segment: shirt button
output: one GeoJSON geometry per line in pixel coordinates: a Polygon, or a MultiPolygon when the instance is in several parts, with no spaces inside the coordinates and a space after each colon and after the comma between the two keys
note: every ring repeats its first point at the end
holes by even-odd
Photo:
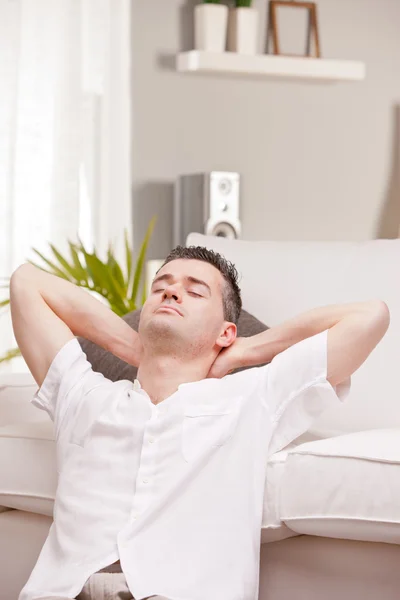
{"type": "Polygon", "coordinates": [[[150,437],[148,440],[151,445],[154,441],[155,441],[153,437],[150,437]]]}
{"type": "Polygon", "coordinates": [[[148,479],[144,479],[141,481],[145,484],[149,483],[148,482],[148,479]]]}

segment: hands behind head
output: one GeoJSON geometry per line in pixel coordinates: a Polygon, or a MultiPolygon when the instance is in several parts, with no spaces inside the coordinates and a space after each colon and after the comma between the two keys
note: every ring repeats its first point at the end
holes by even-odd
{"type": "MultiPolygon", "coordinates": [[[[219,353],[211,366],[206,378],[221,378],[238,368],[246,366],[248,364],[249,352],[251,345],[251,338],[241,337],[237,337],[233,343],[228,347],[222,349],[219,353]]],[[[143,353],[143,346],[139,335],[137,335],[134,346],[132,349],[132,359],[129,363],[138,367],[140,363],[143,353]]]]}
{"type": "Polygon", "coordinates": [[[237,337],[233,343],[228,347],[221,350],[217,356],[210,369],[207,378],[221,378],[230,373],[234,370],[241,367],[246,366],[246,357],[248,353],[249,342],[249,338],[241,337],[237,337]]]}

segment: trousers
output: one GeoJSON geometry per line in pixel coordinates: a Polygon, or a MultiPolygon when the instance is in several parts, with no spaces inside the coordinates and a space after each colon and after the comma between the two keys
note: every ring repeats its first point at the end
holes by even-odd
{"type": "MultiPolygon", "coordinates": [[[[120,561],[118,561],[104,568],[90,576],[83,588],[75,600],[135,600],[130,592],[124,575],[121,568],[120,561]]],[[[154,595],[145,599],[147,600],[170,600],[164,596],[154,595]]],[[[56,597],[53,596],[42,600],[73,600],[75,599],[56,597]]]]}

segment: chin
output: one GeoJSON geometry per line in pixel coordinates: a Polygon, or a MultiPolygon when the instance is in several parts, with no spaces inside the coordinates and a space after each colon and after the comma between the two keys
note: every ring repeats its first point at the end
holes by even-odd
{"type": "Polygon", "coordinates": [[[153,340],[155,335],[160,336],[160,335],[167,336],[171,336],[176,337],[178,332],[178,328],[169,320],[161,314],[159,315],[154,315],[149,321],[146,326],[144,330],[144,335],[149,338],[153,340]]]}

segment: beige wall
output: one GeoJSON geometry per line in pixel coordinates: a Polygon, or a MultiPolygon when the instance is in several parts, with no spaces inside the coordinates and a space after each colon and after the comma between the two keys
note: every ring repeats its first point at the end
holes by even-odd
{"type": "MultiPolygon", "coordinates": [[[[136,245],[140,240],[150,215],[159,212],[159,222],[149,257],[160,257],[169,250],[173,183],[178,174],[211,170],[238,170],[242,176],[242,219],[244,239],[304,239],[355,240],[396,236],[400,218],[399,153],[400,133],[396,123],[400,98],[400,2],[396,0],[322,0],[318,2],[321,45],[323,57],[362,60],[367,64],[367,79],[360,83],[301,83],[263,79],[179,74],[173,69],[176,51],[192,48],[193,39],[192,11],[196,2],[179,0],[133,0],[133,123],[134,225],[136,245]]],[[[296,32],[300,16],[286,14],[282,34],[287,45],[296,32]]],[[[260,52],[264,44],[266,0],[254,0],[261,17],[260,52]]]]}

